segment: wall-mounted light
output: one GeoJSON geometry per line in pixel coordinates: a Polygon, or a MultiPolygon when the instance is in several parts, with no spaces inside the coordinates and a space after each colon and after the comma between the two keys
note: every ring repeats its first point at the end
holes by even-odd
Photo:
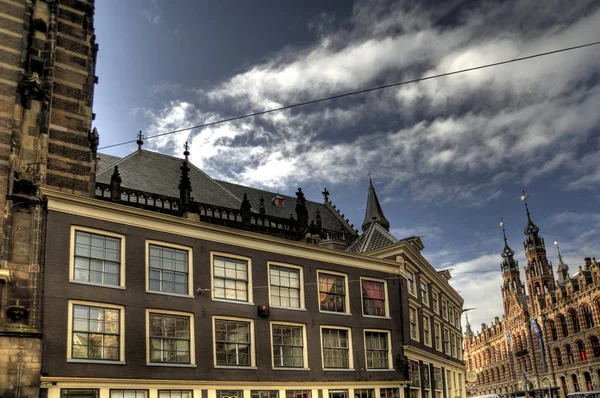
{"type": "Polygon", "coordinates": [[[257,307],[257,315],[262,318],[264,319],[270,316],[270,310],[268,305],[260,305],[258,306],[257,307]]]}

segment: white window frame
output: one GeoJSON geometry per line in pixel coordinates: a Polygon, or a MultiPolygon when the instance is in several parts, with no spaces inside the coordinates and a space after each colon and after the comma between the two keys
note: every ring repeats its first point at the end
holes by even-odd
{"type": "Polygon", "coordinates": [[[423,342],[426,346],[431,347],[432,347],[432,334],[431,321],[431,317],[427,315],[423,314],[423,333],[424,337],[423,342]],[[428,339],[426,333],[425,335],[426,328],[425,328],[427,325],[427,329],[429,338],[428,339]]]}
{"type": "MultiPolygon", "coordinates": [[[[308,366],[308,352],[307,341],[306,324],[280,321],[271,321],[269,326],[270,330],[271,357],[272,362],[271,364],[273,370],[310,370],[308,366]],[[273,329],[273,325],[280,325],[296,327],[301,327],[303,335],[302,337],[303,341],[303,367],[275,367],[275,354],[274,350],[273,329]]],[[[216,355],[215,357],[215,364],[216,362],[216,355]]]]}
{"type": "Polygon", "coordinates": [[[430,305],[429,292],[429,288],[428,281],[426,280],[421,278],[419,285],[420,294],[422,295],[421,300],[423,304],[429,307],[430,305]],[[423,288],[422,290],[423,285],[425,288],[425,292],[423,295],[423,288]]]}
{"type": "Polygon", "coordinates": [[[268,286],[269,302],[270,306],[274,308],[278,308],[294,310],[306,310],[305,305],[305,295],[304,286],[303,267],[286,263],[275,262],[267,261],[268,276],[268,286]],[[293,269],[299,271],[299,281],[300,287],[299,291],[300,307],[276,306],[272,304],[271,293],[271,266],[293,269]]]}
{"type": "Polygon", "coordinates": [[[451,340],[451,334],[449,329],[445,327],[443,329],[442,342],[443,346],[444,344],[444,353],[447,355],[451,355],[451,343],[450,338],[451,340]],[[446,339],[445,341],[446,337],[447,335],[447,341],[446,339]]]}
{"type": "Polygon", "coordinates": [[[432,384],[433,384],[431,373],[432,365],[429,363],[423,362],[422,368],[423,370],[423,380],[421,381],[422,387],[426,394],[427,395],[423,398],[432,398],[431,391],[432,393],[433,388],[432,384]],[[429,382],[429,387],[428,389],[425,385],[425,374],[427,374],[427,379],[429,382]]]}
{"type": "Polygon", "coordinates": [[[442,310],[442,316],[444,320],[448,320],[448,310],[449,310],[448,306],[448,302],[446,299],[442,298],[441,300],[442,310]]]}
{"type": "Polygon", "coordinates": [[[388,289],[387,281],[383,279],[374,278],[368,277],[360,277],[361,302],[361,312],[363,313],[363,317],[382,318],[389,318],[390,316],[389,302],[388,289]],[[384,308],[385,314],[384,316],[368,315],[364,315],[364,309],[363,302],[364,298],[362,292],[362,284],[363,280],[368,281],[373,281],[383,283],[384,287],[384,308]]]}
{"type": "Polygon", "coordinates": [[[256,369],[256,355],[255,328],[254,319],[248,318],[225,316],[212,316],[213,354],[213,364],[214,368],[233,369],[256,369]],[[235,321],[248,322],[250,325],[250,366],[224,365],[217,365],[216,334],[216,320],[222,320],[235,321]]]}
{"type": "Polygon", "coordinates": [[[440,296],[438,292],[434,289],[431,289],[432,293],[432,306],[433,310],[436,314],[440,314],[440,296]],[[433,297],[436,297],[436,300],[433,300],[433,297]]]}
{"type": "Polygon", "coordinates": [[[440,322],[436,321],[434,321],[435,342],[435,349],[442,352],[443,350],[443,339],[442,330],[440,322]]]}
{"type": "Polygon", "coordinates": [[[415,297],[417,297],[416,286],[416,272],[415,272],[411,269],[407,268],[405,272],[406,273],[407,285],[407,289],[410,294],[415,297]],[[409,283],[410,279],[408,276],[409,273],[412,277],[412,284],[409,283]],[[412,285],[412,289],[410,288],[412,285]]]}
{"type": "Polygon", "coordinates": [[[172,367],[196,367],[195,348],[195,329],[194,325],[195,321],[195,317],[193,313],[151,308],[146,308],[145,314],[146,342],[146,365],[149,366],[172,367]],[[190,364],[185,364],[162,362],[152,362],[150,355],[150,313],[187,317],[189,318],[190,348],[190,364]]]}
{"type": "Polygon", "coordinates": [[[365,356],[365,367],[367,371],[394,371],[394,366],[392,354],[393,350],[392,343],[392,336],[390,330],[380,329],[363,329],[363,342],[365,350],[364,354],[365,356]],[[389,368],[385,369],[379,368],[368,368],[367,364],[368,362],[367,357],[366,332],[387,333],[388,349],[388,364],[389,368]]]}
{"type": "Polygon", "coordinates": [[[146,293],[154,294],[158,294],[190,298],[194,298],[193,279],[193,255],[191,247],[179,245],[161,241],[153,240],[146,240],[145,245],[145,285],[146,293]],[[150,245],[158,246],[180,250],[188,252],[188,290],[187,294],[183,294],[150,290],[150,245]]]}
{"type": "Polygon", "coordinates": [[[125,235],[94,228],[72,225],[70,231],[69,275],[69,282],[109,288],[125,289],[126,283],[126,268],[125,263],[126,239],[125,235]],[[120,254],[119,285],[113,285],[75,280],[75,236],[77,231],[89,233],[108,237],[120,239],[120,254]]]}
{"type": "Polygon", "coordinates": [[[448,316],[448,320],[451,325],[455,326],[454,323],[454,307],[450,304],[452,303],[448,303],[447,306],[448,316]]]}
{"type": "Polygon", "coordinates": [[[450,341],[451,347],[451,348],[452,354],[451,352],[452,357],[457,358],[456,335],[456,334],[452,332],[450,333],[451,337],[450,341]]]}
{"type": "Polygon", "coordinates": [[[125,306],[110,304],[88,301],[74,300],[68,300],[68,315],[67,320],[68,324],[67,331],[67,362],[88,363],[117,364],[122,365],[126,365],[125,354],[125,306]],[[72,351],[73,327],[73,309],[74,305],[79,305],[96,307],[101,308],[116,309],[120,311],[119,316],[119,360],[88,359],[80,358],[72,358],[72,351]]]}
{"type": "Polygon", "coordinates": [[[419,312],[417,308],[412,306],[409,306],[409,331],[411,339],[416,341],[420,341],[420,329],[419,312]],[[416,337],[413,336],[412,329],[412,323],[411,325],[410,319],[411,311],[414,311],[415,317],[415,331],[416,337]]]}
{"type": "Polygon", "coordinates": [[[328,325],[320,325],[320,337],[321,355],[321,359],[322,369],[326,371],[355,371],[353,359],[354,355],[353,356],[352,332],[351,328],[338,326],[328,325]],[[347,331],[348,335],[348,353],[349,357],[348,362],[348,368],[326,368],[324,358],[323,333],[323,329],[334,329],[343,330],[347,331]]]}
{"type": "Polygon", "coordinates": [[[320,313],[325,313],[330,314],[351,315],[350,308],[350,294],[349,289],[348,274],[340,272],[332,271],[324,269],[317,269],[317,305],[320,313]],[[328,274],[338,276],[343,276],[345,285],[345,312],[341,312],[321,310],[320,290],[319,274],[328,274]]]}
{"type": "Polygon", "coordinates": [[[249,257],[224,252],[212,251],[210,253],[211,296],[213,301],[220,301],[245,305],[254,305],[253,298],[253,286],[252,279],[253,281],[252,266],[252,259],[249,257]],[[214,274],[214,256],[223,257],[246,261],[247,263],[247,273],[248,277],[247,286],[247,301],[236,300],[218,297],[215,297],[214,274]]]}

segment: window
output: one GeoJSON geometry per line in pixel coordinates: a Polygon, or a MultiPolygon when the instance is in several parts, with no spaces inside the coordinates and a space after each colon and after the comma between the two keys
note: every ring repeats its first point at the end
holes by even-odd
{"type": "Polygon", "coordinates": [[[216,393],[217,398],[243,398],[243,390],[217,390],[216,393]]]}
{"type": "Polygon", "coordinates": [[[348,398],[348,390],[329,390],[329,398],[348,398]]]}
{"type": "Polygon", "coordinates": [[[442,369],[439,367],[435,367],[434,365],[433,370],[433,388],[437,390],[441,390],[443,389],[442,376],[442,369]]]}
{"type": "Polygon", "coordinates": [[[70,361],[86,361],[90,360],[109,361],[124,361],[124,349],[123,345],[124,331],[124,308],[120,306],[76,301],[69,301],[68,343],[67,356],[70,361]]]}
{"type": "Polygon", "coordinates": [[[227,255],[227,256],[214,253],[211,253],[213,266],[213,298],[231,300],[245,302],[251,302],[252,298],[252,293],[250,281],[251,268],[249,259],[236,256],[227,255]]]}
{"type": "Polygon", "coordinates": [[[423,326],[424,344],[430,346],[432,345],[431,340],[430,321],[430,317],[425,315],[423,315],[423,326]]]}
{"type": "Polygon", "coordinates": [[[148,398],[149,394],[148,390],[124,389],[110,389],[110,398],[148,398]]]}
{"type": "Polygon", "coordinates": [[[423,386],[425,390],[425,394],[424,398],[431,398],[431,394],[430,391],[431,387],[430,376],[430,365],[424,363],[423,366],[423,386]]]}
{"type": "Polygon", "coordinates": [[[193,281],[191,262],[191,250],[184,247],[160,242],[146,241],[146,254],[148,271],[147,291],[193,296],[192,279],[193,281]]]}
{"type": "Polygon", "coordinates": [[[252,390],[251,393],[251,398],[279,398],[279,391],[277,390],[252,390]]]}
{"type": "Polygon", "coordinates": [[[319,293],[320,311],[347,313],[349,312],[349,303],[347,303],[348,298],[346,293],[347,291],[347,275],[343,274],[318,271],[319,293]]]}
{"type": "Polygon", "coordinates": [[[193,391],[189,390],[158,390],[158,398],[193,398],[193,391]]]}
{"type": "Polygon", "coordinates": [[[565,347],[567,358],[567,362],[568,364],[572,364],[574,363],[574,359],[572,351],[571,346],[567,344],[565,347]]]}
{"type": "Polygon", "coordinates": [[[99,398],[99,389],[60,389],[61,398],[99,398]]]}
{"type": "Polygon", "coordinates": [[[269,264],[269,281],[271,305],[276,307],[297,308],[304,308],[303,285],[303,281],[302,268],[296,267],[269,264]]]}
{"type": "Polygon", "coordinates": [[[562,354],[561,353],[560,348],[555,348],[555,355],[557,363],[557,366],[563,366],[562,358],[562,354]]]}
{"type": "Polygon", "coordinates": [[[389,342],[390,334],[386,331],[370,331],[366,330],[365,333],[366,360],[367,364],[367,369],[391,369],[391,346],[389,342]]]}
{"type": "Polygon", "coordinates": [[[286,398],[311,398],[311,390],[286,390],[286,398]]]}
{"type": "Polygon", "coordinates": [[[414,273],[410,271],[406,270],[405,275],[406,273],[407,281],[407,288],[410,294],[416,296],[415,282],[414,277],[414,273]]]}
{"type": "Polygon", "coordinates": [[[580,326],[578,316],[576,310],[572,309],[571,308],[568,312],[569,316],[573,326],[573,329],[574,333],[579,333],[581,329],[580,330],[580,326]]]}
{"type": "Polygon", "coordinates": [[[355,398],[375,398],[375,390],[373,389],[354,389],[353,393],[354,397],[355,398]]]}
{"type": "Polygon", "coordinates": [[[451,351],[451,355],[456,358],[457,354],[456,349],[456,345],[455,334],[451,333],[450,336],[451,351]]]}
{"type": "Polygon", "coordinates": [[[445,320],[448,320],[448,310],[447,301],[444,299],[442,299],[442,315],[445,320]]]}
{"type": "Polygon", "coordinates": [[[447,393],[447,397],[451,397],[453,395],[451,394],[452,388],[452,383],[451,372],[450,370],[446,370],[446,375],[447,393]]]}
{"type": "Polygon", "coordinates": [[[350,329],[338,328],[322,327],[321,330],[323,365],[323,369],[348,369],[352,368],[352,357],[350,352],[351,340],[350,329]]]}
{"type": "Polygon", "coordinates": [[[432,306],[435,313],[439,314],[439,300],[438,293],[434,291],[432,291],[432,306]]]}
{"type": "Polygon", "coordinates": [[[378,316],[382,317],[387,316],[388,312],[387,307],[387,287],[385,281],[374,280],[365,278],[361,278],[362,305],[363,309],[363,315],[372,316],[378,316]]]}
{"type": "Polygon", "coordinates": [[[400,396],[400,392],[398,388],[381,388],[380,391],[380,398],[399,398],[400,396]]]}
{"type": "Polygon", "coordinates": [[[462,339],[460,335],[458,333],[456,336],[457,358],[457,359],[461,360],[463,359],[462,344],[462,339]]]}
{"type": "Polygon", "coordinates": [[[409,313],[410,331],[410,335],[413,340],[419,341],[418,319],[418,312],[417,308],[409,307],[409,313]]]}
{"type": "Polygon", "coordinates": [[[577,343],[576,343],[578,348],[580,360],[582,361],[586,361],[587,359],[587,355],[583,341],[577,341],[577,343]]]}
{"type": "Polygon", "coordinates": [[[192,314],[172,311],[165,311],[152,309],[146,311],[148,329],[147,356],[147,362],[150,364],[160,364],[191,365],[195,364],[194,339],[194,326],[192,314]]]}
{"type": "Polygon", "coordinates": [[[580,386],[579,388],[578,378],[576,374],[574,374],[570,377],[572,378],[573,388],[575,392],[580,392],[580,386]]]}
{"type": "Polygon", "coordinates": [[[305,349],[306,345],[305,340],[304,325],[294,324],[272,324],[272,338],[273,366],[276,368],[280,367],[287,368],[301,368],[305,367],[305,349]]]}
{"type": "Polygon", "coordinates": [[[420,395],[421,379],[420,374],[420,370],[419,361],[409,360],[409,379],[411,383],[410,386],[410,398],[418,398],[420,395]]]}
{"type": "Polygon", "coordinates": [[[595,336],[591,336],[593,337],[590,337],[590,341],[594,358],[600,357],[600,343],[599,339],[595,336]]]}
{"type": "Polygon", "coordinates": [[[444,328],[444,338],[443,343],[445,348],[444,350],[447,356],[451,354],[450,338],[450,334],[448,329],[446,328],[444,328]]]}
{"type": "Polygon", "coordinates": [[[429,306],[429,301],[428,288],[426,283],[425,282],[421,282],[420,284],[421,292],[421,299],[424,304],[428,306],[429,306]]]}
{"type": "Polygon", "coordinates": [[[589,306],[585,305],[583,308],[584,318],[586,329],[589,329],[594,327],[594,323],[593,316],[592,312],[589,306]]]}
{"type": "Polygon", "coordinates": [[[565,317],[561,314],[558,315],[558,320],[560,324],[562,335],[562,337],[567,337],[568,335],[568,329],[565,317]]]}
{"type": "Polygon", "coordinates": [[[70,280],[74,282],[95,284],[102,285],[109,287],[125,287],[124,262],[124,247],[125,237],[122,235],[80,227],[71,227],[71,255],[70,280]]]}
{"type": "Polygon", "coordinates": [[[557,330],[555,324],[553,320],[548,321],[551,333],[552,341],[556,341],[558,338],[557,330]]]}
{"type": "Polygon", "coordinates": [[[215,362],[217,366],[254,366],[253,349],[253,325],[251,320],[243,320],[231,318],[213,318],[215,338],[215,362]]]}
{"type": "Polygon", "coordinates": [[[441,327],[440,323],[436,322],[435,323],[435,331],[434,329],[435,337],[435,345],[437,350],[442,351],[442,338],[441,327]]]}
{"type": "Polygon", "coordinates": [[[458,309],[455,309],[454,314],[454,325],[459,328],[460,326],[460,313],[458,309]]]}

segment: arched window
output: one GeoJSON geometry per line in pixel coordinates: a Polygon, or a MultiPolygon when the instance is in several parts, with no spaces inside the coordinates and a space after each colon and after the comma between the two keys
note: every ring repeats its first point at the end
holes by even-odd
{"type": "Polygon", "coordinates": [[[586,372],[585,371],[584,375],[587,391],[592,391],[593,389],[593,385],[590,373],[586,372]]]}
{"type": "Polygon", "coordinates": [[[588,305],[584,305],[582,309],[583,310],[584,318],[586,329],[589,329],[594,327],[594,323],[592,311],[588,305]]]}
{"type": "Polygon", "coordinates": [[[600,357],[600,344],[599,340],[596,336],[592,336],[590,339],[591,344],[592,348],[593,356],[596,358],[600,357]]]}
{"type": "Polygon", "coordinates": [[[582,361],[588,360],[587,359],[587,357],[584,343],[580,340],[576,342],[578,350],[580,359],[582,361]]]}
{"type": "Polygon", "coordinates": [[[563,391],[563,396],[566,397],[567,397],[568,392],[567,381],[566,383],[566,379],[563,375],[563,377],[560,377],[561,386],[563,391]]]}
{"type": "Polygon", "coordinates": [[[577,313],[575,309],[570,309],[568,313],[573,326],[574,333],[579,333],[581,329],[580,328],[579,319],[578,321],[577,313]]]}
{"type": "Polygon", "coordinates": [[[569,365],[574,363],[574,359],[571,347],[568,343],[565,347],[567,359],[567,364],[569,364],[569,365]]]}
{"type": "Polygon", "coordinates": [[[540,286],[540,284],[536,282],[535,285],[536,294],[539,295],[541,295],[542,294],[540,286]]]}
{"type": "Polygon", "coordinates": [[[559,314],[557,318],[559,322],[562,335],[562,337],[567,337],[568,335],[568,329],[566,320],[564,316],[565,315],[559,314]]]}
{"type": "Polygon", "coordinates": [[[547,322],[550,330],[552,341],[556,341],[558,338],[555,322],[551,320],[547,322]]]}
{"type": "Polygon", "coordinates": [[[555,355],[557,363],[557,366],[563,366],[562,357],[562,356],[560,348],[555,348],[555,355]]]}
{"type": "Polygon", "coordinates": [[[575,392],[580,392],[580,389],[577,376],[578,375],[574,374],[570,377],[572,378],[573,388],[575,392]]]}

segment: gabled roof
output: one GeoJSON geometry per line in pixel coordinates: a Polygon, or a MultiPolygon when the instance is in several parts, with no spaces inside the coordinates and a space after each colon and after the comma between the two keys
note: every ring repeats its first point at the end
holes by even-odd
{"type": "MultiPolygon", "coordinates": [[[[183,159],[145,150],[138,150],[121,159],[109,155],[99,154],[100,162],[96,176],[97,182],[109,184],[114,170],[114,166],[118,166],[122,187],[172,197],[179,198],[179,183],[183,159]]],[[[266,215],[288,218],[292,215],[296,218],[295,207],[297,198],[278,194],[285,199],[284,207],[278,207],[272,201],[276,193],[213,179],[197,167],[188,162],[190,170],[189,174],[192,190],[191,195],[195,201],[208,204],[235,209],[240,209],[245,192],[252,207],[251,212],[259,213],[260,196],[264,197],[266,215]]],[[[317,202],[307,201],[309,220],[316,222],[317,208],[320,213],[323,228],[335,231],[343,231],[355,235],[356,233],[349,224],[334,215],[327,205],[317,202]]]]}
{"type": "Polygon", "coordinates": [[[347,252],[358,253],[363,253],[393,244],[399,240],[386,230],[378,223],[372,222],[367,227],[363,234],[352,243],[346,250],[347,252]]]}

